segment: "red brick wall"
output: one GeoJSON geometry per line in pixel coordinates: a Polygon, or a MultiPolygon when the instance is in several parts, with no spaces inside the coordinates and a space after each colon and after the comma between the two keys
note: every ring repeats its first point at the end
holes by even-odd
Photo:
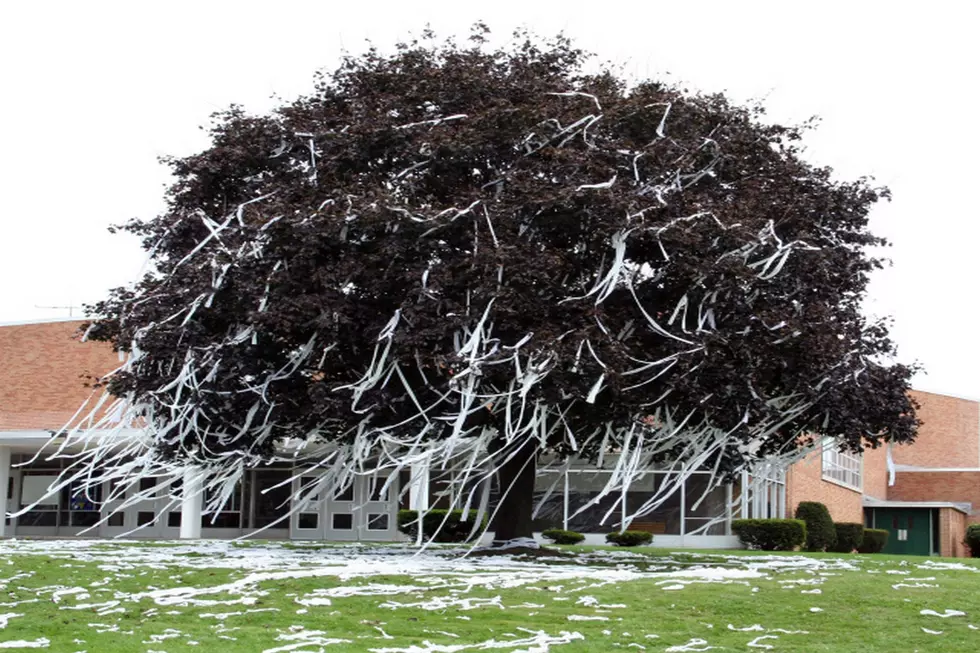
{"type": "Polygon", "coordinates": [[[969,557],[969,553],[963,541],[965,534],[967,519],[966,515],[951,508],[943,508],[939,510],[940,544],[940,555],[948,557],[969,557]]]}
{"type": "Polygon", "coordinates": [[[787,510],[790,517],[794,514],[797,506],[802,501],[816,501],[826,504],[832,517],[836,521],[863,523],[862,496],[860,492],[822,479],[822,457],[820,451],[815,451],[802,460],[791,466],[787,473],[787,510]]]}
{"type": "Polygon", "coordinates": [[[888,484],[887,451],[886,446],[881,446],[876,449],[865,449],[863,456],[862,478],[864,495],[883,500],[888,498],[888,484]]]}
{"type": "Polygon", "coordinates": [[[88,374],[100,376],[120,366],[118,355],[106,344],[90,342],[82,343],[74,337],[82,321],[63,321],[9,326],[0,326],[0,430],[56,429],[65,425],[82,403],[92,395],[92,389],[85,386],[88,381],[81,376],[88,374]]]}
{"type": "Polygon", "coordinates": [[[912,395],[920,404],[918,415],[922,423],[915,443],[908,446],[898,446],[893,449],[893,459],[898,464],[913,465],[921,467],[960,467],[975,468],[980,467],[980,402],[919,391],[912,391],[912,395]]]}
{"type": "Polygon", "coordinates": [[[980,472],[908,472],[898,471],[895,485],[889,488],[888,499],[902,501],[935,501],[972,503],[971,519],[975,521],[980,520],[980,472]]]}

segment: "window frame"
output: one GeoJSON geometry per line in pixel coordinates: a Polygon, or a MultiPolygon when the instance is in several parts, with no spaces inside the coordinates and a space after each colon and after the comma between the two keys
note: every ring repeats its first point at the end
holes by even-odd
{"type": "Polygon", "coordinates": [[[863,491],[863,455],[853,453],[849,451],[840,451],[838,442],[832,438],[827,437],[822,440],[821,461],[821,479],[858,492],[863,491]]]}

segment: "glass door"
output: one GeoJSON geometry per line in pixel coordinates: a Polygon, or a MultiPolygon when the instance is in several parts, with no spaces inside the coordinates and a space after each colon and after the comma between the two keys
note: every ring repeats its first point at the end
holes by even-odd
{"type": "Polygon", "coordinates": [[[323,539],[326,525],[324,494],[316,475],[301,475],[293,479],[292,484],[294,511],[291,517],[292,525],[291,535],[295,539],[319,540],[323,539]]]}

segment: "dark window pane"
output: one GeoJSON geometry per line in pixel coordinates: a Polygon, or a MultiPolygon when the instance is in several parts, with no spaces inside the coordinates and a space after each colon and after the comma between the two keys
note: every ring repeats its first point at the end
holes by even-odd
{"type": "Polygon", "coordinates": [[[57,526],[58,513],[53,511],[30,511],[18,517],[18,526],[30,527],[31,526],[39,526],[50,527],[57,526]]]}
{"type": "Polygon", "coordinates": [[[338,492],[335,496],[335,500],[340,501],[354,501],[354,494],[353,485],[351,485],[338,492]]]}
{"type": "Polygon", "coordinates": [[[220,512],[215,515],[206,515],[202,516],[202,528],[240,528],[240,513],[236,512],[220,512]]]}
{"type": "Polygon", "coordinates": [[[386,501],[389,488],[385,488],[386,479],[380,478],[376,479],[372,479],[371,484],[370,501],[386,501]]]}
{"type": "Polygon", "coordinates": [[[115,512],[109,516],[107,523],[108,526],[113,527],[124,527],[124,513],[120,512],[115,512]]]}
{"type": "Polygon", "coordinates": [[[302,495],[310,502],[314,502],[319,501],[319,493],[317,490],[317,479],[314,477],[302,477],[300,485],[302,495]]]}
{"type": "Polygon", "coordinates": [[[157,479],[154,477],[144,477],[140,478],[139,485],[139,491],[143,492],[151,490],[156,487],[157,479]]]}
{"type": "MultiPolygon", "coordinates": [[[[578,514],[574,514],[596,498],[609,480],[609,472],[572,472],[568,474],[569,494],[569,504],[568,508],[569,520],[568,529],[580,532],[598,532],[605,533],[618,529],[622,512],[620,501],[622,497],[621,493],[608,494],[578,514]]],[[[560,507],[563,513],[563,481],[558,487],[557,492],[561,498],[555,499],[554,494],[546,507],[549,512],[542,512],[540,516],[556,521],[560,520],[558,511],[560,507]]],[[[542,488],[548,488],[555,479],[542,476],[540,480],[542,488]]],[[[540,491],[535,500],[540,501],[544,494],[540,491]]]]}
{"type": "Polygon", "coordinates": [[[368,530],[378,531],[388,530],[389,516],[386,514],[369,514],[368,519],[368,530]]]}
{"type": "Polygon", "coordinates": [[[141,526],[152,523],[155,517],[155,513],[151,511],[141,511],[137,513],[137,525],[141,526]]]}
{"type": "Polygon", "coordinates": [[[318,513],[301,513],[298,517],[298,529],[311,530],[316,529],[318,526],[319,517],[318,513]]]}
{"type": "Polygon", "coordinates": [[[262,528],[275,524],[273,528],[288,528],[288,521],[284,517],[288,512],[288,508],[292,492],[290,483],[283,483],[291,477],[291,472],[284,470],[256,470],[254,478],[254,497],[255,501],[252,528],[262,528]]]}
{"type": "Polygon", "coordinates": [[[94,526],[101,518],[100,512],[71,512],[70,525],[72,526],[87,527],[94,526]]]}
{"type": "Polygon", "coordinates": [[[178,511],[174,512],[170,512],[168,515],[167,526],[173,528],[179,528],[181,524],[181,512],[178,511]]]}
{"type": "Polygon", "coordinates": [[[336,513],[332,515],[332,526],[334,530],[353,530],[353,515],[349,513],[336,513]]]}

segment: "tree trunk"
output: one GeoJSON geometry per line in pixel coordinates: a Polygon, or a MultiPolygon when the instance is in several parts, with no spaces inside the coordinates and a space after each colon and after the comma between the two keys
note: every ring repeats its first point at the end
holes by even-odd
{"type": "Polygon", "coordinates": [[[501,498],[493,524],[495,546],[511,540],[524,537],[530,538],[533,534],[532,516],[534,503],[534,490],[536,470],[536,450],[530,446],[522,449],[510,460],[501,466],[497,474],[498,486],[501,498]]]}

